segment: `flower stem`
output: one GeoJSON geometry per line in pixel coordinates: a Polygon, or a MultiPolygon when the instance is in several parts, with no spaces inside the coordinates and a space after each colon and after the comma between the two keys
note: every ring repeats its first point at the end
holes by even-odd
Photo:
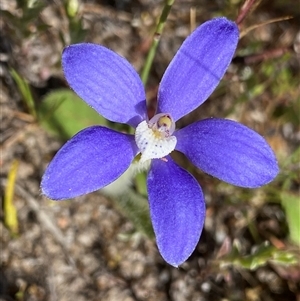
{"type": "Polygon", "coordinates": [[[150,49],[147,56],[141,75],[142,83],[143,81],[144,86],[146,86],[148,80],[149,74],[153,61],[156,52],[160,39],[161,35],[171,8],[174,3],[175,0],[165,0],[165,4],[155,31],[150,49]]]}

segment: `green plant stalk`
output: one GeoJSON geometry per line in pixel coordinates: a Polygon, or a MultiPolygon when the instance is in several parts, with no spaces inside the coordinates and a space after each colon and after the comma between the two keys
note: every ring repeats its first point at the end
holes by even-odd
{"type": "Polygon", "coordinates": [[[299,195],[295,194],[293,194],[287,191],[283,191],[281,194],[281,202],[286,214],[286,217],[289,229],[289,237],[292,242],[297,245],[300,246],[300,206],[299,195]]]}
{"type": "Polygon", "coordinates": [[[291,188],[293,181],[299,181],[299,168],[296,167],[299,160],[300,152],[300,147],[298,147],[291,156],[287,159],[285,161],[282,168],[282,172],[285,178],[284,182],[283,182],[280,194],[281,204],[285,211],[288,226],[289,230],[289,237],[292,242],[300,247],[300,204],[299,193],[295,192],[292,192],[291,188]]]}
{"type": "Polygon", "coordinates": [[[146,85],[148,80],[149,74],[153,61],[156,52],[160,39],[162,33],[168,16],[173,4],[175,0],[165,0],[165,5],[164,7],[155,31],[151,46],[149,51],[141,74],[141,78],[144,85],[145,87],[146,85]]]}

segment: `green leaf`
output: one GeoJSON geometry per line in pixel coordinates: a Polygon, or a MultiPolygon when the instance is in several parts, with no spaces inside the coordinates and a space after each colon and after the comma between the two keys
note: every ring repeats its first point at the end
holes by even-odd
{"type": "Polygon", "coordinates": [[[15,185],[17,174],[19,163],[19,161],[15,160],[14,160],[9,171],[7,184],[5,189],[3,209],[4,211],[4,222],[5,224],[10,230],[13,235],[18,233],[18,225],[17,210],[14,204],[14,195],[15,185]]]}
{"type": "Polygon", "coordinates": [[[290,193],[286,192],[282,192],[281,195],[281,201],[286,213],[286,216],[288,224],[289,230],[289,234],[291,241],[300,246],[300,199],[299,195],[297,195],[290,193]]]}
{"type": "Polygon", "coordinates": [[[49,132],[65,140],[68,139],[81,130],[92,125],[107,125],[107,120],[90,107],[72,91],[68,89],[58,89],[46,95],[38,108],[38,113],[40,124],[49,132]]]}
{"type": "Polygon", "coordinates": [[[11,68],[10,72],[13,78],[16,83],[19,90],[22,96],[23,101],[24,101],[26,106],[27,106],[29,112],[32,116],[36,118],[36,113],[34,100],[28,83],[26,81],[22,76],[18,74],[16,70],[12,69],[11,68]]]}
{"type": "Polygon", "coordinates": [[[233,266],[237,267],[251,270],[255,270],[271,262],[275,264],[287,266],[299,264],[296,253],[291,250],[284,250],[278,249],[266,242],[262,243],[264,244],[259,245],[253,253],[249,255],[241,255],[235,243],[230,253],[220,259],[219,262],[220,266],[223,267],[233,266]]]}

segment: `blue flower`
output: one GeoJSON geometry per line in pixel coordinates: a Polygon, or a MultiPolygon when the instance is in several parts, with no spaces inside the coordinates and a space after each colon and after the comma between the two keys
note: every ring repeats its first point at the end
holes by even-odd
{"type": "Polygon", "coordinates": [[[235,52],[239,37],[237,25],[225,18],[216,18],[205,23],[196,29],[184,42],[168,67],[160,83],[156,115],[149,120],[147,114],[144,88],[139,76],[131,65],[123,58],[107,48],[94,44],[86,43],[71,45],[64,50],[62,57],[63,71],[70,86],[85,102],[110,121],[128,124],[135,129],[135,135],[126,134],[101,126],[92,126],[79,132],[60,149],[48,167],[42,179],[41,188],[44,195],[55,200],[67,199],[89,193],[102,188],[115,180],[125,172],[135,158],[145,162],[151,162],[147,180],[150,214],[159,250],[163,258],[171,265],[178,266],[190,256],[199,241],[205,218],[205,205],[204,198],[200,185],[192,175],[175,163],[169,155],[174,149],[183,153],[196,167],[213,176],[234,185],[250,188],[259,187],[270,182],[278,174],[278,165],[273,152],[264,139],[257,133],[243,125],[231,120],[212,118],[199,121],[179,130],[175,130],[175,122],[198,107],[209,97],[220,81],[228,67],[235,52]]]}

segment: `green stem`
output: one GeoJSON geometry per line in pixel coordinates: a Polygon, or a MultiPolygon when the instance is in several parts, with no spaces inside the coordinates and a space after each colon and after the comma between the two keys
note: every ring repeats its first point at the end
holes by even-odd
{"type": "Polygon", "coordinates": [[[152,42],[151,46],[146,59],[144,67],[141,74],[141,78],[144,85],[145,87],[148,80],[149,74],[153,61],[156,52],[160,39],[161,35],[171,8],[174,3],[175,0],[165,0],[165,5],[156,28],[152,42]]]}

